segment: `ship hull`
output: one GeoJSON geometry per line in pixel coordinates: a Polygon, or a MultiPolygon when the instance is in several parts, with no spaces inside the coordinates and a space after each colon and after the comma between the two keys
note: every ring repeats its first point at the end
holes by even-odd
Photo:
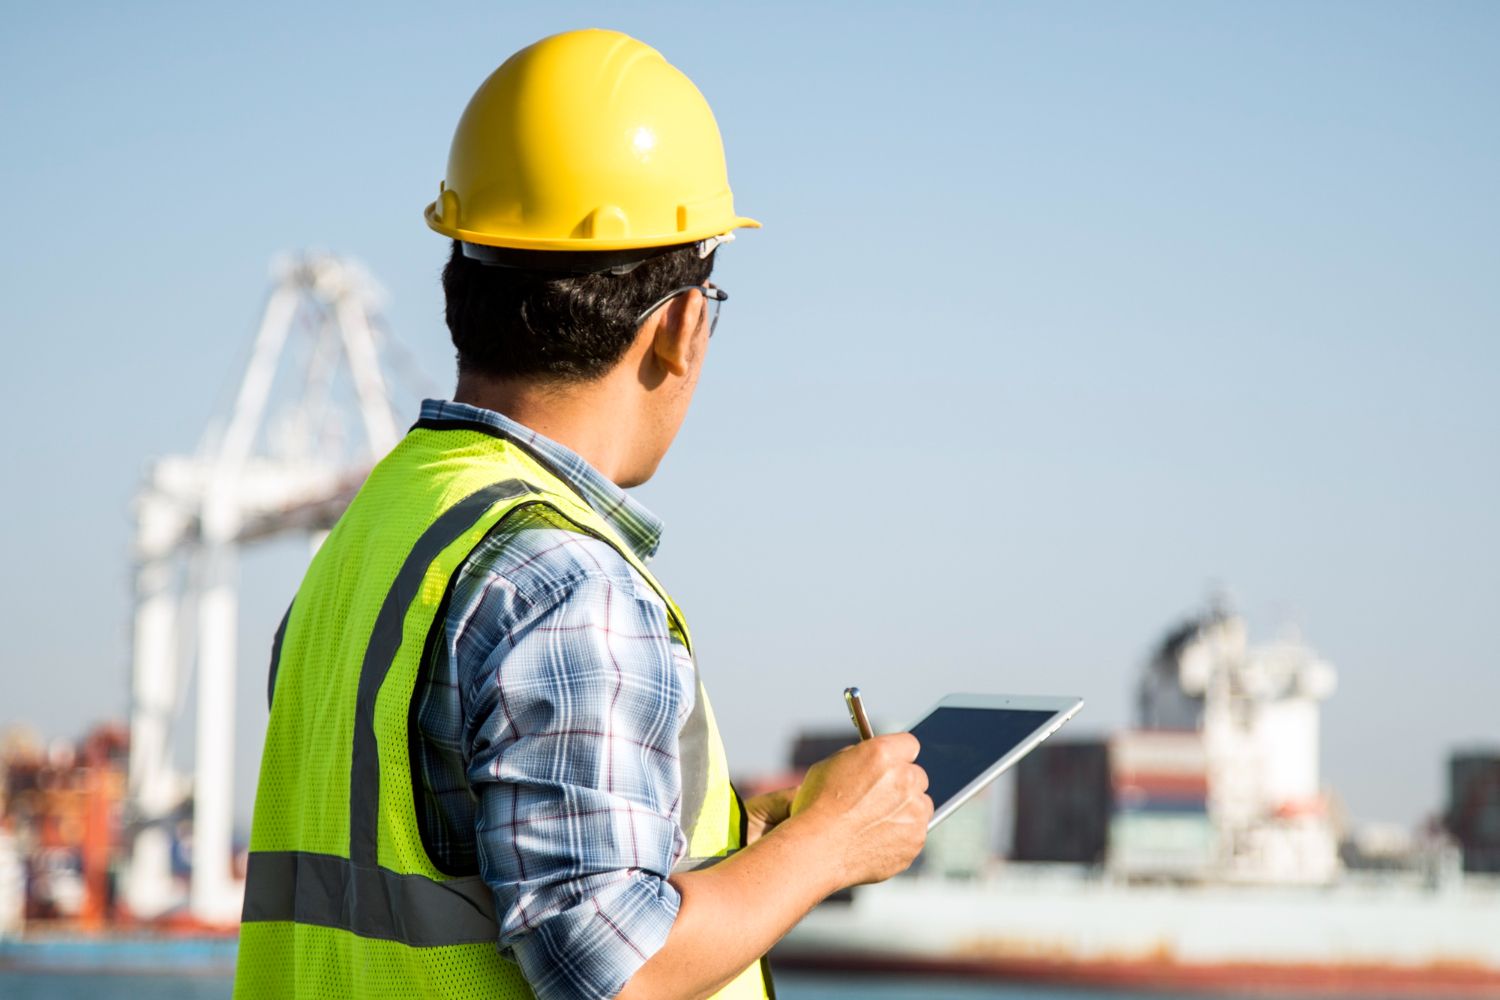
{"type": "Polygon", "coordinates": [[[1500,887],[1468,885],[1439,889],[1385,882],[1328,887],[1154,886],[1123,885],[1077,872],[1011,866],[1006,876],[977,882],[908,878],[856,890],[852,902],[823,904],[789,934],[773,955],[779,967],[842,972],[927,973],[1154,990],[1299,995],[1500,997],[1500,887]]]}
{"type": "Polygon", "coordinates": [[[1182,964],[1170,960],[1027,959],[973,956],[876,956],[860,952],[810,954],[795,948],[780,948],[773,954],[774,968],[841,975],[926,975],[1151,992],[1176,992],[1235,995],[1249,993],[1268,996],[1305,997],[1500,998],[1500,972],[1487,969],[1443,966],[1421,967],[1296,964],[1182,964]]]}

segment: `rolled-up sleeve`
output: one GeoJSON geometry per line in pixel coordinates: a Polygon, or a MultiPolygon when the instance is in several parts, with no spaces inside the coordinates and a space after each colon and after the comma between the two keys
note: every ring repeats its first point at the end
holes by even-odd
{"type": "Polygon", "coordinates": [[[480,871],[495,893],[501,941],[541,999],[613,996],[664,942],[677,913],[679,896],[666,877],[686,845],[678,819],[681,779],[676,744],[682,721],[692,707],[691,664],[670,634],[664,605],[611,549],[579,539],[580,555],[597,560],[598,571],[578,574],[538,596],[471,679],[464,699],[470,787],[477,798],[475,821],[480,871]]]}

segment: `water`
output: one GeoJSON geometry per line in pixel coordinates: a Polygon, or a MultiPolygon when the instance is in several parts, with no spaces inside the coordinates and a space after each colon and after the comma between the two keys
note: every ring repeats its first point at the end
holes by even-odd
{"type": "MultiPolygon", "coordinates": [[[[1159,995],[1113,991],[1106,992],[1012,984],[980,983],[952,979],[873,976],[851,977],[777,974],[778,1000],[947,1000],[1136,1000],[1159,1000],[1159,995]]],[[[224,1000],[230,996],[230,978],[215,976],[177,976],[29,973],[0,971],[0,1000],[224,1000]]],[[[1185,994],[1173,994],[1173,1000],[1208,1000],[1185,994]]]]}
{"type": "Polygon", "coordinates": [[[222,977],[177,976],[173,977],[141,975],[110,976],[89,974],[29,973],[0,971],[0,1000],[148,1000],[225,1000],[230,994],[231,979],[222,977]]]}

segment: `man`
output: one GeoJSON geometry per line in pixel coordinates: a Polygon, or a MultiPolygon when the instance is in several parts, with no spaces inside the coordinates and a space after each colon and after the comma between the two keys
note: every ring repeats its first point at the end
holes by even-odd
{"type": "MultiPolygon", "coordinates": [[[[481,86],[462,116],[429,226],[454,240],[443,282],[460,375],[454,402],[425,402],[420,421],[377,467],[315,558],[274,642],[271,711],[255,815],[236,983],[236,997],[769,997],[771,985],[761,956],[823,896],[845,886],[884,879],[907,867],[922,845],[932,808],[910,735],[880,736],[817,764],[801,787],[741,802],[735,793],[682,613],[646,568],[662,529],[624,490],[651,477],[685,417],[725,293],[708,282],[716,251],[735,228],[758,224],[734,214],[716,122],[693,84],[646,45],[618,33],[584,30],[547,38],[517,53],[481,86]]],[[[770,492],[766,502],[808,502],[770,492]]]]}

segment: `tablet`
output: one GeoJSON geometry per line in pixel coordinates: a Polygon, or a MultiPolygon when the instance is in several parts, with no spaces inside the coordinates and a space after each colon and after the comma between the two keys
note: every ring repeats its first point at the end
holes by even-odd
{"type": "Polygon", "coordinates": [[[936,806],[928,827],[930,831],[1074,716],[1084,704],[1080,697],[1060,697],[955,694],[947,696],[909,730],[921,743],[916,763],[927,771],[929,783],[928,793],[936,806]]]}

